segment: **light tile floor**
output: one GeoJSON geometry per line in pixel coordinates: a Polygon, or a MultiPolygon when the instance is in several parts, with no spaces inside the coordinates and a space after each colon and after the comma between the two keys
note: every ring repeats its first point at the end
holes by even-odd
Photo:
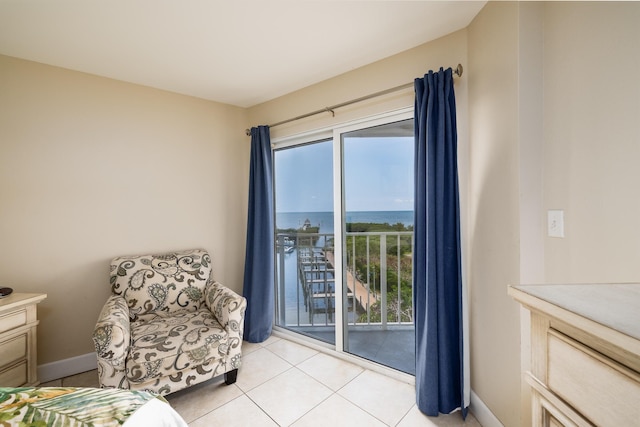
{"type": "MultiPolygon", "coordinates": [[[[429,417],[422,414],[415,405],[415,394],[413,386],[358,366],[307,347],[278,337],[273,337],[261,344],[243,343],[243,364],[235,384],[225,385],[222,376],[167,396],[167,400],[191,427],[202,427],[215,425],[232,426],[285,426],[300,427],[329,426],[333,427],[384,426],[411,427],[415,426],[442,427],[466,426],[480,427],[478,421],[470,413],[465,422],[459,413],[429,417]]],[[[78,386],[93,387],[98,386],[96,370],[46,383],[41,386],[78,386]]]]}

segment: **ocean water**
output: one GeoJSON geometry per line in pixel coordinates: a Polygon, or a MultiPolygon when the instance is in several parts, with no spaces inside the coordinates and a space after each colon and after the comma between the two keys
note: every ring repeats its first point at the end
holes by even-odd
{"type": "MultiPolygon", "coordinates": [[[[308,219],[312,226],[316,226],[320,227],[319,233],[333,233],[334,220],[333,216],[333,212],[278,212],[276,215],[276,226],[278,229],[297,228],[301,228],[307,219],[308,219]]],[[[407,226],[413,225],[413,211],[363,211],[359,212],[346,212],[346,223],[378,223],[382,224],[387,223],[392,224],[401,223],[407,226]]]]}

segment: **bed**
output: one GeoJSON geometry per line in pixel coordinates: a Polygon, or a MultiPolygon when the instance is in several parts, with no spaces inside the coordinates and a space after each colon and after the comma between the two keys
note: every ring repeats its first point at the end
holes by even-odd
{"type": "Polygon", "coordinates": [[[117,389],[83,388],[77,387],[38,387],[8,388],[0,387],[0,425],[19,426],[74,427],[94,426],[99,427],[121,426],[130,427],[152,426],[157,427],[187,427],[186,423],[163,397],[148,392],[117,389]]]}

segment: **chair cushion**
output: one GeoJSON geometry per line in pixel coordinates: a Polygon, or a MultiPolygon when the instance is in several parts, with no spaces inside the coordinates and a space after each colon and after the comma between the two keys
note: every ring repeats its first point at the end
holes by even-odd
{"type": "Polygon", "coordinates": [[[111,263],[111,274],[110,278],[113,294],[124,296],[129,308],[129,315],[132,320],[149,317],[161,312],[169,313],[186,310],[194,311],[202,307],[204,299],[204,290],[211,274],[211,259],[205,250],[194,250],[157,255],[128,256],[115,258],[111,263]]]}
{"type": "Polygon", "coordinates": [[[161,313],[148,320],[131,323],[131,346],[126,363],[127,378],[132,383],[142,383],[163,376],[175,375],[179,378],[176,374],[183,370],[207,364],[212,360],[226,357],[229,353],[227,334],[208,309],[204,308],[194,312],[186,311],[171,314],[161,313]]]}

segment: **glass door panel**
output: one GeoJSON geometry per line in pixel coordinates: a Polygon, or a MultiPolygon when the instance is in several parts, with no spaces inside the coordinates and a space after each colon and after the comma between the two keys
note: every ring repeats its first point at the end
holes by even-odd
{"type": "Polygon", "coordinates": [[[413,119],[343,133],[341,137],[342,163],[342,258],[344,263],[342,272],[343,292],[343,349],[350,353],[411,374],[415,374],[415,344],[413,323],[412,270],[413,234],[414,156],[413,119]]]}
{"type": "Polygon", "coordinates": [[[331,139],[273,151],[274,171],[276,233],[276,317],[276,325],[335,345],[335,289],[333,246],[334,238],[333,197],[333,143],[331,139]]]}

